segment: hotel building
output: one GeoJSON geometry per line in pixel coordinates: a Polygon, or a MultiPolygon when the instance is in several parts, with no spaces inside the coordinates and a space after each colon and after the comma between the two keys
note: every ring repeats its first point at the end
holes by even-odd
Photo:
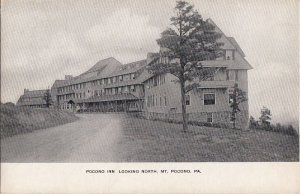
{"type": "MultiPolygon", "coordinates": [[[[74,77],[70,75],[66,76],[64,80],[56,80],[51,89],[51,93],[54,107],[65,110],[82,111],[109,112],[118,112],[139,111],[147,118],[177,120],[181,120],[181,97],[179,84],[175,83],[176,77],[170,74],[152,75],[147,70],[147,65],[154,60],[158,62],[168,62],[167,58],[161,56],[161,52],[157,53],[148,53],[147,59],[123,65],[122,63],[113,58],[109,58],[102,60],[97,63],[87,71],[78,76],[74,77]]],[[[222,34],[221,38],[217,40],[225,44],[222,46],[223,56],[213,61],[202,61],[202,66],[215,69],[214,77],[204,81],[199,82],[200,86],[186,94],[186,101],[188,117],[190,121],[196,121],[214,123],[230,123],[230,105],[232,98],[233,87],[236,82],[239,88],[246,92],[248,97],[248,80],[247,71],[252,69],[251,65],[246,61],[244,53],[234,38],[226,36],[211,19],[207,20],[214,25],[216,31],[222,34]]],[[[246,126],[248,122],[249,112],[247,100],[240,105],[241,112],[237,116],[237,126],[242,128],[246,126]]]]}

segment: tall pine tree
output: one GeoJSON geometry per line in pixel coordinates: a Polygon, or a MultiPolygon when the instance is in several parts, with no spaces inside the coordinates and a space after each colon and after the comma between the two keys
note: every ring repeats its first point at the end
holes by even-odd
{"type": "Polygon", "coordinates": [[[187,122],[186,105],[186,93],[187,93],[199,85],[201,81],[205,80],[211,77],[216,70],[213,68],[205,68],[201,65],[201,61],[210,60],[214,60],[222,55],[221,49],[222,43],[216,42],[222,35],[214,30],[214,26],[207,21],[203,19],[201,15],[194,8],[194,6],[184,1],[177,1],[177,4],[175,8],[176,15],[170,19],[171,23],[170,27],[161,33],[161,38],[156,41],[161,48],[160,57],[168,58],[167,62],[162,63],[157,61],[154,61],[149,64],[149,71],[155,75],[169,73],[177,77],[176,82],[180,84],[182,114],[183,126],[183,131],[186,132],[188,128],[187,122]]]}

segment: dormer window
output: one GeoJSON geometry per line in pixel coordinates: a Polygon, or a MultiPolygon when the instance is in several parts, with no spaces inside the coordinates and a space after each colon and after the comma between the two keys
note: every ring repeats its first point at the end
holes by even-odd
{"type": "Polygon", "coordinates": [[[235,58],[235,51],[233,50],[224,50],[224,61],[225,59],[228,60],[234,60],[235,58]]]}

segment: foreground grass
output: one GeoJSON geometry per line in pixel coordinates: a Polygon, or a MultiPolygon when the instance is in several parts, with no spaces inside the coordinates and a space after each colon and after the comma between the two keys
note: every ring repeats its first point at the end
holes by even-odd
{"type": "Polygon", "coordinates": [[[122,137],[119,141],[120,153],[123,160],[130,162],[213,162],[251,162],[274,161],[299,161],[299,137],[292,136],[266,131],[249,130],[245,131],[236,130],[194,126],[189,126],[189,133],[182,133],[182,129],[181,125],[168,123],[160,121],[152,121],[126,116],[123,120],[123,132],[122,137]]]}
{"type": "Polygon", "coordinates": [[[1,132],[1,138],[12,136],[14,135],[27,133],[35,130],[47,128],[67,123],[72,122],[78,119],[73,113],[56,110],[52,109],[32,108],[20,107],[14,106],[10,106],[1,104],[0,111],[0,116],[1,120],[0,124],[1,132]]]}

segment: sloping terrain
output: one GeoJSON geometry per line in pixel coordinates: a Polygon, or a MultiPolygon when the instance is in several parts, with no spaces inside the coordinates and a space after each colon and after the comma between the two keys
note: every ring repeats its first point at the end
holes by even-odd
{"type": "Polygon", "coordinates": [[[50,109],[46,109],[19,107],[11,105],[5,105],[1,104],[0,111],[0,115],[1,123],[0,121],[1,134],[1,138],[15,135],[17,134],[30,132],[38,129],[42,129],[59,125],[75,121],[78,118],[72,113],[58,110],[50,109]]]}
{"type": "Polygon", "coordinates": [[[44,130],[37,130],[31,133],[5,138],[1,141],[1,161],[4,162],[286,162],[299,162],[299,140],[298,136],[287,135],[269,131],[257,130],[247,130],[243,131],[239,130],[194,126],[190,126],[187,133],[182,133],[182,126],[179,124],[148,120],[132,117],[127,114],[78,114],[80,119],[74,122],[54,127],[44,130]]]}

